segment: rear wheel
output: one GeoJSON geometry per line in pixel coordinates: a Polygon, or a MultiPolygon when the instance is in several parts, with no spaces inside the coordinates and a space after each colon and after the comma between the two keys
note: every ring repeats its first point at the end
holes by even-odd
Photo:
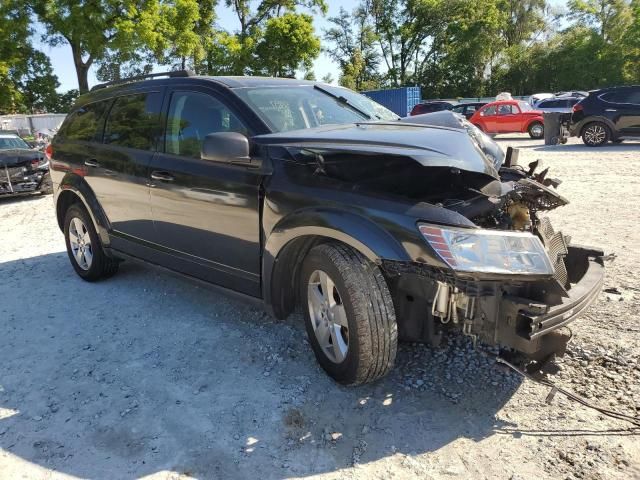
{"type": "Polygon", "coordinates": [[[333,378],[342,384],[355,385],[371,382],[387,374],[394,365],[397,347],[397,329],[394,306],[387,284],[378,267],[354,250],[344,245],[324,244],[313,248],[305,258],[301,273],[301,298],[303,302],[307,334],[316,358],[324,370],[333,378]]]}
{"type": "Polygon", "coordinates": [[[609,128],[604,123],[600,122],[593,122],[586,125],[582,133],[582,138],[585,145],[594,147],[599,146],[606,144],[609,140],[611,135],[610,136],[609,128]]]}
{"type": "Polygon", "coordinates": [[[66,212],[64,223],[64,232],[68,256],[76,273],[85,280],[94,281],[111,276],[117,272],[119,265],[117,261],[108,257],[105,253],[99,240],[97,232],[89,215],[83,207],[74,203],[66,212]]]}
{"type": "Polygon", "coordinates": [[[528,132],[531,138],[535,139],[539,139],[544,137],[544,125],[539,122],[535,122],[528,126],[528,132]]]}

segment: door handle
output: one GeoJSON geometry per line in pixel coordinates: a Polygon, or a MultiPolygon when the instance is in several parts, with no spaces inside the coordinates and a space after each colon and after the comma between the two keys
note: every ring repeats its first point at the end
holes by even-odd
{"type": "Polygon", "coordinates": [[[92,160],[85,160],[84,165],[90,167],[95,168],[99,167],[99,163],[94,159],[90,159],[92,160]]]}
{"type": "Polygon", "coordinates": [[[151,174],[151,179],[161,181],[167,182],[171,182],[175,180],[175,179],[172,175],[167,172],[161,171],[153,171],[151,174]]]}
{"type": "Polygon", "coordinates": [[[609,112],[615,112],[618,110],[616,109],[607,109],[604,111],[609,112]]]}

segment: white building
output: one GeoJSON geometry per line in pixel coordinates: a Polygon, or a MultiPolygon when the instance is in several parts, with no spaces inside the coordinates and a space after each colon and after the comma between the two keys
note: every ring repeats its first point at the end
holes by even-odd
{"type": "Polygon", "coordinates": [[[37,131],[46,130],[56,130],[60,127],[67,114],[51,114],[20,115],[0,115],[0,130],[16,130],[22,135],[32,134],[37,131]]]}

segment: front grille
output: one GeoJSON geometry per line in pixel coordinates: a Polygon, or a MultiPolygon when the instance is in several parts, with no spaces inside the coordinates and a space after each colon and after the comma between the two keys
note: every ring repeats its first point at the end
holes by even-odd
{"type": "Polygon", "coordinates": [[[554,277],[563,287],[568,288],[568,275],[564,259],[568,253],[567,238],[560,232],[555,232],[549,219],[545,217],[540,220],[540,224],[538,229],[548,253],[550,259],[554,268],[554,277]]]}
{"type": "Polygon", "coordinates": [[[549,188],[541,184],[530,179],[523,179],[514,184],[514,190],[522,195],[533,210],[538,211],[546,211],[554,209],[564,205],[569,204],[567,200],[549,188]]]}

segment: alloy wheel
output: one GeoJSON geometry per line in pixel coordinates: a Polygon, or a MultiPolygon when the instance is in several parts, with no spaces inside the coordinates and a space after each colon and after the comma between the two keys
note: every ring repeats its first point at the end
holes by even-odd
{"type": "Polygon", "coordinates": [[[73,256],[78,266],[83,270],[88,271],[91,267],[93,259],[93,249],[89,232],[86,226],[80,218],[74,217],[70,222],[68,235],[71,249],[73,256]]]}
{"type": "Polygon", "coordinates": [[[318,344],[328,359],[335,363],[341,363],[346,358],[349,347],[349,331],[346,313],[341,296],[334,282],[327,273],[320,270],[314,270],[309,279],[307,297],[311,322],[318,344]]]}
{"type": "Polygon", "coordinates": [[[606,136],[606,132],[605,128],[601,125],[591,125],[585,130],[584,135],[585,140],[591,145],[597,145],[605,141],[606,136]]]}

